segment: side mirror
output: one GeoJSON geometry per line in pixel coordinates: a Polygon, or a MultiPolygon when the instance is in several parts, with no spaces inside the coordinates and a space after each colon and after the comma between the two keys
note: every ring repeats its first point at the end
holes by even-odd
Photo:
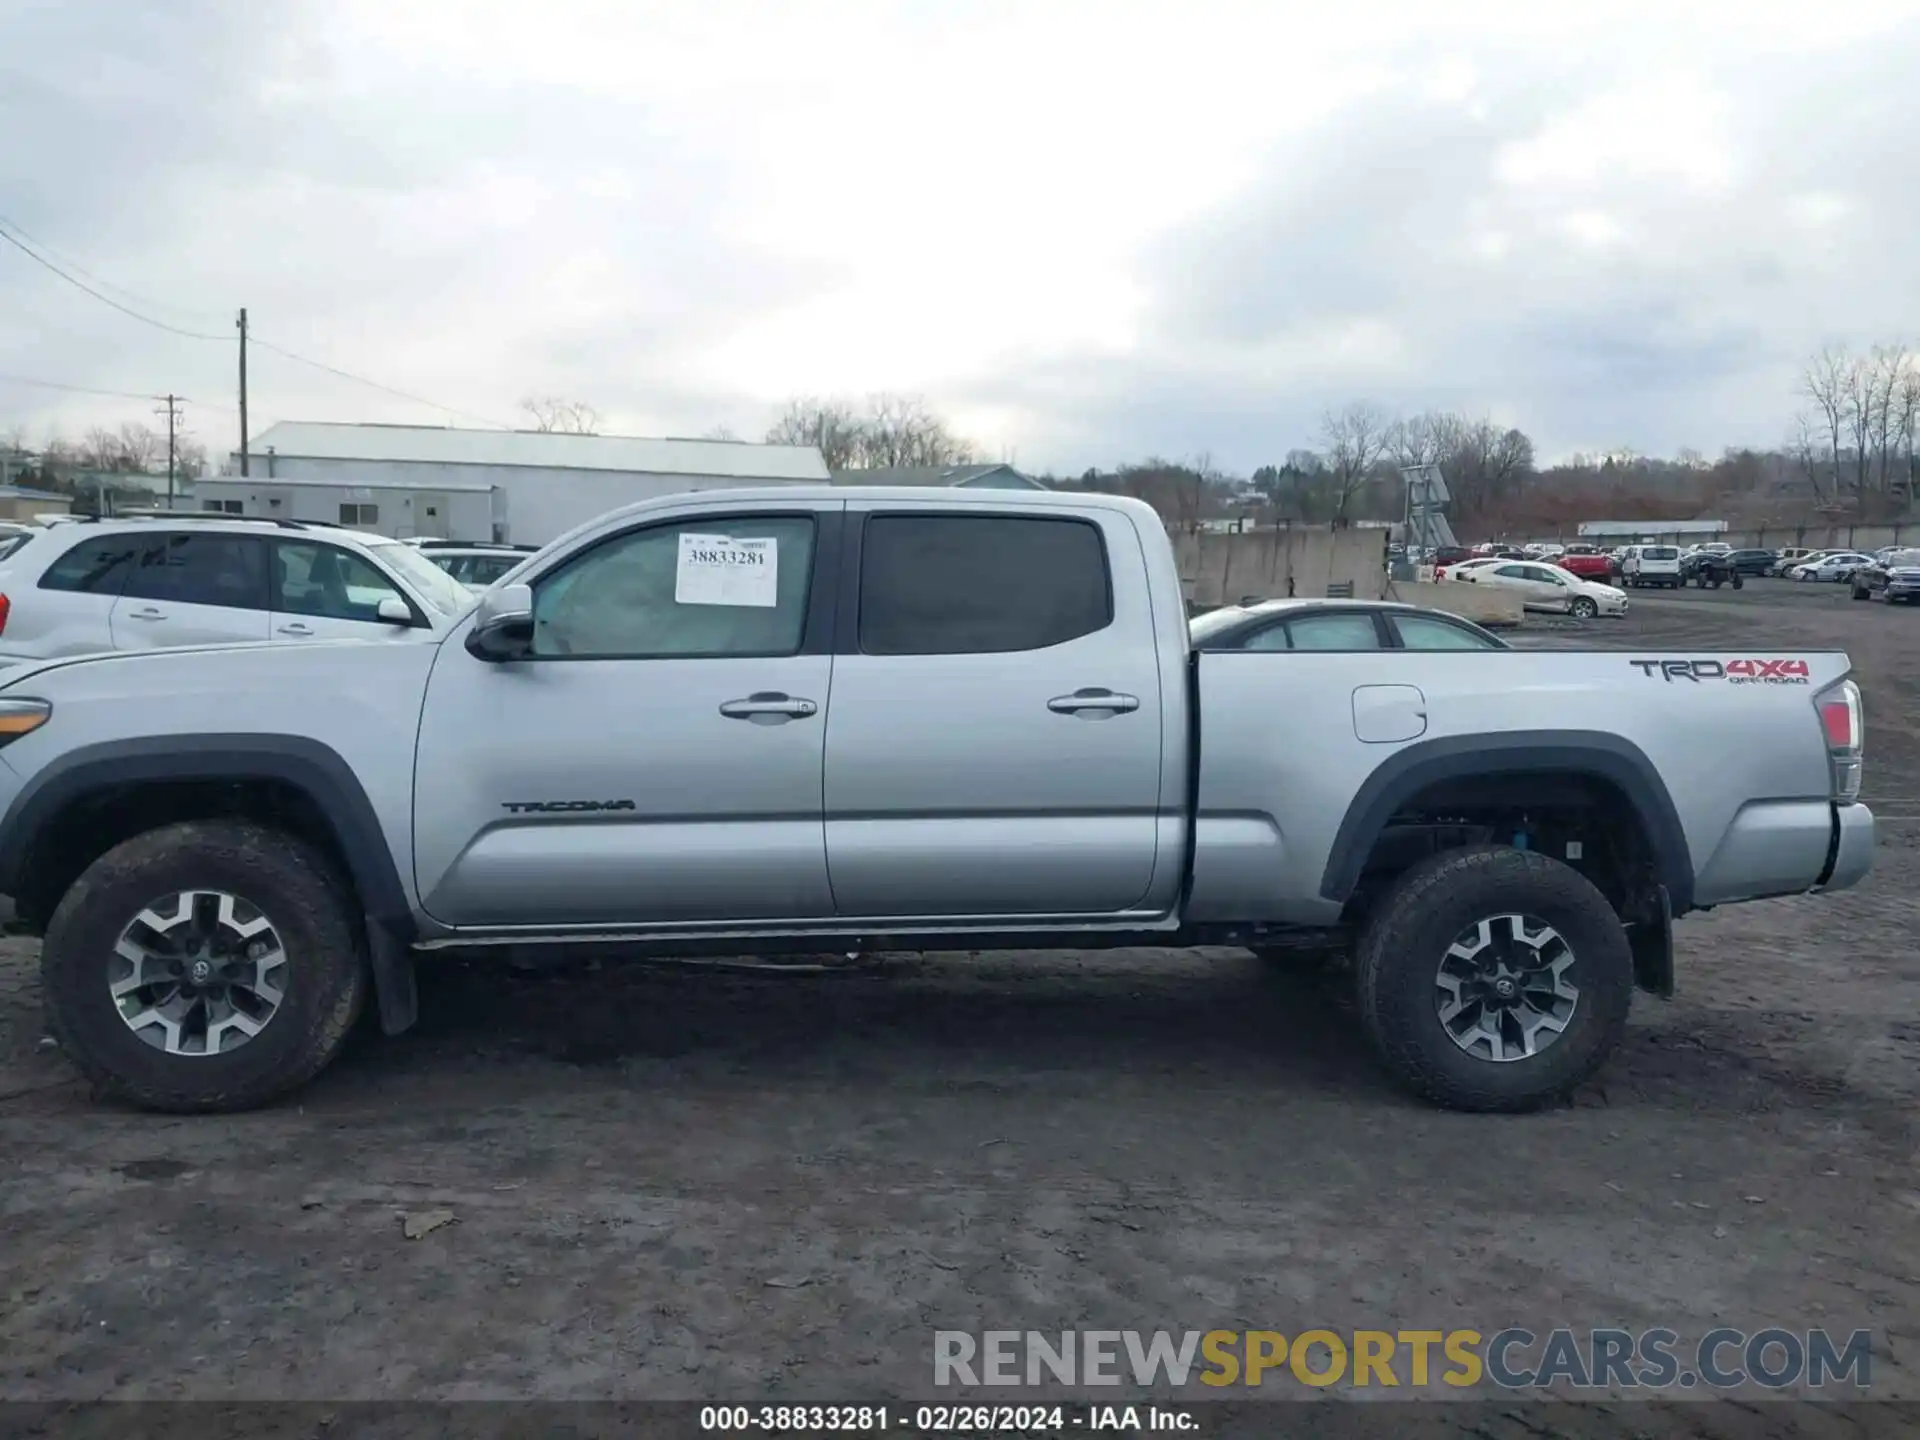
{"type": "Polygon", "coordinates": [[[377,607],[377,618],[383,622],[398,625],[411,626],[414,622],[414,617],[411,607],[401,598],[390,595],[380,600],[377,607]]]}
{"type": "Polygon", "coordinates": [[[524,658],[530,653],[534,637],[533,597],[530,587],[524,584],[494,586],[484,594],[475,610],[473,623],[465,641],[466,649],[477,658],[490,663],[502,663],[524,658]]]}

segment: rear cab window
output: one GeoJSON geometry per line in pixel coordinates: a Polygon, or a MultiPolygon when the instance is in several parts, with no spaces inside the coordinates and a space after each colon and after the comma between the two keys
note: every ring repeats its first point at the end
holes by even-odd
{"type": "Polygon", "coordinates": [[[857,632],[860,651],[872,655],[1012,653],[1050,648],[1104,630],[1114,622],[1114,603],[1105,542],[1098,524],[1081,518],[998,515],[875,513],[867,518],[861,543],[857,632]]]}

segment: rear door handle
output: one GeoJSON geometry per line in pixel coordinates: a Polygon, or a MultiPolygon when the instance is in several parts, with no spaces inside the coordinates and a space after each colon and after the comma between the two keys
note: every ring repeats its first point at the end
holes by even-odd
{"type": "Polygon", "coordinates": [[[1047,703],[1047,708],[1054,713],[1072,715],[1085,715],[1089,718],[1101,718],[1137,710],[1141,704],[1136,696],[1117,693],[1101,687],[1089,687],[1078,690],[1072,694],[1051,699],[1047,703]]]}
{"type": "Polygon", "coordinates": [[[293,636],[310,636],[314,633],[311,628],[299,623],[293,623],[276,628],[276,633],[293,636]]]}
{"type": "Polygon", "coordinates": [[[745,698],[724,702],[719,707],[719,713],[726,718],[747,720],[752,723],[764,725],[783,723],[788,720],[810,717],[817,713],[818,705],[809,699],[792,697],[782,692],[757,692],[745,698]]]}

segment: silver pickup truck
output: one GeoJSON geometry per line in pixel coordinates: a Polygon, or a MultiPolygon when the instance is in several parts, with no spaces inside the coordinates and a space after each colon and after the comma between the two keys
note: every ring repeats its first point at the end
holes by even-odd
{"type": "Polygon", "coordinates": [[[155,1109],[220,1110],[262,1103],[308,1080],[331,1060],[370,995],[389,1034],[413,1023],[416,965],[449,948],[593,945],[670,955],[1225,944],[1281,953],[1313,933],[1350,949],[1360,1016],[1390,1071],[1420,1096],[1458,1108],[1511,1111],[1553,1101],[1595,1071],[1620,1040],[1634,988],[1672,993],[1671,917],[1734,901],[1855,885],[1871,865],[1873,817],[1858,801],[1863,717],[1843,654],[1542,653],[1371,643],[1273,633],[1238,650],[1194,649],[1171,545],[1146,505],[1101,495],[806,488],[675,496],[618,512],[564,537],[498,581],[437,645],[232,646],[72,659],[10,670],[0,691],[0,886],[26,930],[42,933],[45,1011],[65,1052],[99,1087],[155,1109]]]}

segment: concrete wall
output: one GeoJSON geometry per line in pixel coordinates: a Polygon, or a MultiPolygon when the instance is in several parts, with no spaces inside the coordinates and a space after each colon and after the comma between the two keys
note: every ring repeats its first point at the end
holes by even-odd
{"type": "Polygon", "coordinates": [[[1303,525],[1239,533],[1186,533],[1172,537],[1187,601],[1196,606],[1232,604],[1247,598],[1324,597],[1340,582],[1349,582],[1355,598],[1379,598],[1384,594],[1386,529],[1339,529],[1303,525]]]}

